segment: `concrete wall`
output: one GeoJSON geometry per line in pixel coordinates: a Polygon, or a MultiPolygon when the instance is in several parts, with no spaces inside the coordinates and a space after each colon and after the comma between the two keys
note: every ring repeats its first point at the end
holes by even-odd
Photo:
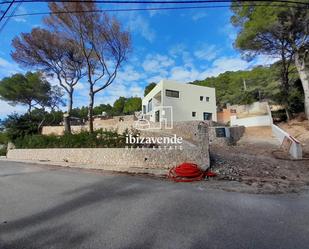
{"type": "Polygon", "coordinates": [[[270,109],[268,105],[268,102],[255,102],[249,105],[229,105],[228,107],[217,113],[217,119],[219,123],[221,123],[225,124],[229,121],[233,122],[233,125],[237,125],[256,126],[263,126],[267,125],[267,126],[271,125],[268,121],[264,116],[271,115],[270,109]],[[243,119],[241,120],[238,119],[243,119]]]}
{"type": "Polygon", "coordinates": [[[243,126],[247,127],[262,126],[271,126],[272,124],[272,117],[268,115],[263,115],[265,116],[257,116],[245,118],[238,118],[235,116],[231,116],[231,126],[243,126]]]}
{"type": "Polygon", "coordinates": [[[228,106],[227,110],[233,110],[236,112],[236,116],[239,118],[243,118],[253,116],[262,116],[268,114],[270,110],[269,109],[268,102],[254,102],[254,103],[247,105],[232,105],[228,106]]]}
{"type": "Polygon", "coordinates": [[[280,142],[282,145],[285,138],[286,139],[290,142],[291,145],[289,151],[288,151],[291,156],[296,159],[301,159],[302,157],[302,148],[300,142],[295,138],[283,130],[279,127],[273,124],[272,127],[272,131],[273,133],[280,142]]]}

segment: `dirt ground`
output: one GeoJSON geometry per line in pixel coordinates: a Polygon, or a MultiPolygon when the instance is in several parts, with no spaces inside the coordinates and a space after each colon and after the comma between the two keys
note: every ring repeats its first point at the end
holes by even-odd
{"type": "MultiPolygon", "coordinates": [[[[277,155],[277,151],[280,145],[278,141],[272,136],[270,128],[252,128],[247,130],[244,137],[240,140],[236,146],[210,146],[212,171],[216,172],[218,175],[212,183],[215,186],[226,190],[252,192],[257,193],[275,193],[298,192],[309,187],[309,160],[305,160],[299,161],[289,160],[287,156],[283,157],[288,160],[275,159],[274,154],[277,155]],[[221,180],[230,181],[235,181],[237,184],[226,184],[221,180]]],[[[303,142],[303,137],[297,137],[303,142]]]]}
{"type": "Polygon", "coordinates": [[[280,123],[277,125],[287,132],[292,135],[301,142],[303,149],[305,152],[305,153],[309,154],[309,121],[307,120],[301,121],[293,120],[287,123],[280,123]]]}

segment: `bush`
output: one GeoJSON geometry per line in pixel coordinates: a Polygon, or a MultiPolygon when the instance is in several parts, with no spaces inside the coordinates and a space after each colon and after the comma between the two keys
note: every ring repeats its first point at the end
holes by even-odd
{"type": "Polygon", "coordinates": [[[273,120],[275,123],[279,122],[283,122],[287,120],[287,116],[285,110],[279,110],[277,111],[272,111],[272,113],[271,111],[273,120]]]}
{"type": "Polygon", "coordinates": [[[0,132],[0,144],[7,144],[9,139],[8,138],[7,133],[5,132],[0,132]]]}
{"type": "Polygon", "coordinates": [[[112,131],[104,130],[99,130],[92,133],[86,131],[76,134],[66,134],[62,136],[48,135],[27,135],[23,137],[18,138],[14,141],[16,148],[26,149],[27,148],[90,148],[124,148],[126,144],[126,135],[129,131],[126,131],[122,134],[118,134],[116,130],[112,131]]]}
{"type": "Polygon", "coordinates": [[[6,133],[4,132],[0,132],[0,156],[5,156],[7,151],[7,146],[6,146],[8,142],[8,138],[6,133]]]}
{"type": "Polygon", "coordinates": [[[8,116],[6,120],[4,120],[3,124],[5,127],[6,132],[9,139],[9,140],[14,141],[19,137],[23,137],[27,135],[37,134],[38,132],[38,127],[37,122],[32,119],[31,120],[27,114],[21,115],[15,114],[8,115],[8,116]]]}
{"type": "Polygon", "coordinates": [[[5,146],[4,146],[0,148],[0,156],[6,156],[7,151],[7,147],[5,146]]]}

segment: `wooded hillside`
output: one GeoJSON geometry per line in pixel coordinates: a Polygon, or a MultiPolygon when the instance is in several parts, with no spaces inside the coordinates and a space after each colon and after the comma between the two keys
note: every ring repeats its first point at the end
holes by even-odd
{"type": "MultiPolygon", "coordinates": [[[[226,103],[235,104],[249,104],[255,101],[262,100],[267,100],[271,102],[280,104],[285,102],[288,100],[284,99],[283,100],[280,82],[280,71],[279,62],[270,66],[259,66],[247,71],[225,72],[215,77],[209,77],[204,80],[191,82],[193,84],[212,87],[216,88],[217,104],[220,107],[224,107],[226,103]]],[[[290,74],[290,77],[289,106],[292,112],[298,112],[303,111],[303,93],[301,83],[298,78],[296,71],[290,74]]]]}

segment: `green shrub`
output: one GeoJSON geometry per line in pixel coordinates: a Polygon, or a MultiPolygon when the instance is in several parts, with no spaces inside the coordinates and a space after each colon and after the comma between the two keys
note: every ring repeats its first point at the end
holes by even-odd
{"type": "Polygon", "coordinates": [[[7,151],[7,147],[5,146],[4,146],[0,148],[0,156],[6,156],[7,151]]]}
{"type": "MultiPolygon", "coordinates": [[[[15,139],[14,143],[17,148],[24,148],[22,149],[31,148],[124,148],[126,144],[126,134],[130,131],[126,130],[123,134],[118,134],[116,129],[112,131],[108,130],[98,130],[93,133],[90,133],[86,131],[83,131],[77,134],[64,134],[63,136],[47,135],[28,135],[15,139]]],[[[130,132],[135,135],[134,131],[130,132]]]]}
{"type": "Polygon", "coordinates": [[[7,144],[9,140],[6,132],[0,132],[0,144],[7,144]]]}
{"type": "Polygon", "coordinates": [[[7,146],[6,146],[8,142],[8,138],[6,133],[3,131],[1,132],[0,133],[0,156],[5,156],[7,151],[7,146]]]}

